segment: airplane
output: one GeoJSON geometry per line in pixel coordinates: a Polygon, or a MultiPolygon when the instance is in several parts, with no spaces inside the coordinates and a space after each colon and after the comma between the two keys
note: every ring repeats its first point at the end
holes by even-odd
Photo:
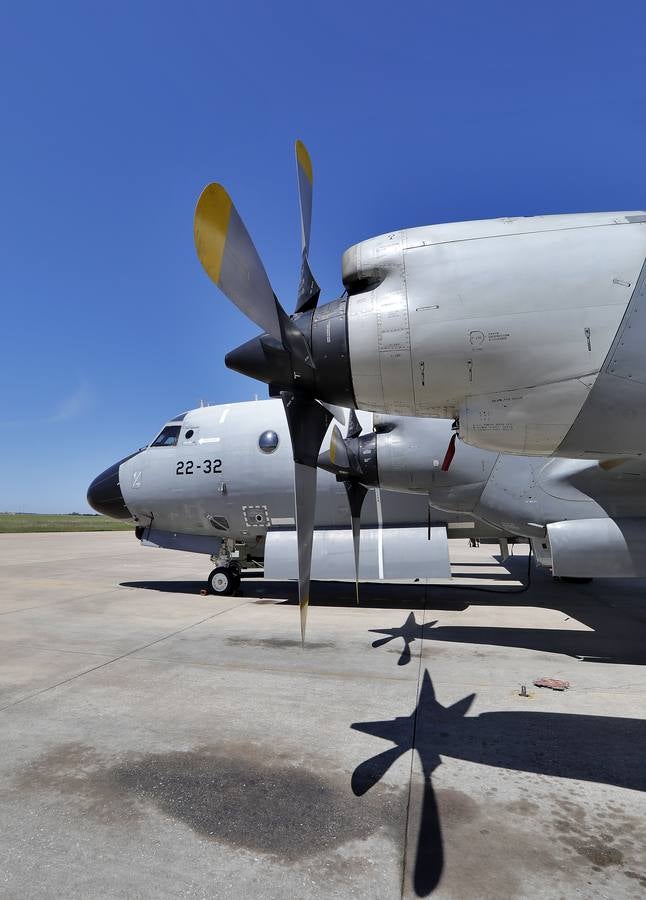
{"type": "Polygon", "coordinates": [[[231,302],[263,330],[263,334],[227,353],[226,366],[264,382],[284,402],[293,450],[302,634],[307,611],[318,452],[336,406],[387,414],[453,419],[460,438],[480,449],[515,454],[605,460],[640,457],[646,447],[646,421],[640,413],[646,399],[646,359],[642,353],[646,292],[646,211],[507,218],[427,226],[392,232],[357,244],[344,253],[342,263],[344,295],[319,305],[320,290],[309,265],[313,177],[311,158],[303,143],[295,142],[301,221],[301,276],[294,315],[288,315],[276,297],[254,245],[226,189],[214,182],[202,191],[195,211],[194,236],[197,254],[207,274],[231,302]]]}
{"type": "MultiPolygon", "coordinates": [[[[114,518],[132,519],[142,545],[208,554],[216,565],[207,580],[214,594],[230,594],[239,588],[241,566],[264,564],[265,577],[275,580],[291,579],[297,574],[293,466],[286,415],[281,400],[271,399],[200,407],[169,420],[148,446],[112,465],[94,479],[87,492],[88,502],[96,511],[114,518]]],[[[463,513],[441,512],[430,521],[427,492],[405,492],[382,489],[375,469],[370,490],[364,489],[362,503],[361,559],[348,529],[348,503],[345,482],[322,470],[318,479],[313,547],[314,578],[365,580],[432,578],[450,579],[447,535],[510,540],[515,536],[463,513]]],[[[439,423],[433,423],[438,447],[446,436],[439,423]]],[[[372,428],[372,414],[358,413],[366,428],[372,428]]],[[[463,477],[457,465],[451,479],[463,477]]]]}
{"type": "MultiPolygon", "coordinates": [[[[645,526],[642,514],[646,473],[630,461],[609,467],[597,461],[512,456],[483,451],[458,441],[449,466],[443,453],[452,424],[447,420],[423,419],[350,412],[346,439],[335,425],[329,432],[329,449],[320,453],[313,546],[313,572],[316,579],[377,579],[450,578],[447,535],[531,542],[536,559],[560,578],[646,575],[645,526]],[[362,487],[354,508],[349,493],[362,487]],[[348,530],[349,498],[354,528],[348,530]],[[360,554],[357,531],[361,519],[360,554]]],[[[147,447],[109,467],[90,484],[88,501],[97,511],[116,518],[132,518],[143,545],[209,554],[216,565],[208,580],[214,594],[228,594],[239,588],[241,565],[264,563],[266,577],[278,580],[294,578],[297,571],[293,471],[285,409],[278,398],[197,408],[169,420],[147,447]]]]}

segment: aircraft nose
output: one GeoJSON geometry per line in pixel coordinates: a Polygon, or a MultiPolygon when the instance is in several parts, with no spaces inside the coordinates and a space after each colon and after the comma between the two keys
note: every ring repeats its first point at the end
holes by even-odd
{"type": "Polygon", "coordinates": [[[131,514],[125,504],[119,483],[119,470],[121,463],[126,460],[121,460],[111,466],[95,478],[90,485],[87,492],[87,501],[92,508],[99,513],[117,519],[131,519],[131,514]]]}

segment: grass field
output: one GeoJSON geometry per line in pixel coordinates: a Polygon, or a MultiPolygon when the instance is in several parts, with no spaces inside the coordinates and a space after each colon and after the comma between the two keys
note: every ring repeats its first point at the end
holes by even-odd
{"type": "Polygon", "coordinates": [[[97,531],[131,530],[135,527],[132,523],[120,521],[97,515],[53,514],[20,514],[0,513],[0,533],[70,532],[97,531]]]}

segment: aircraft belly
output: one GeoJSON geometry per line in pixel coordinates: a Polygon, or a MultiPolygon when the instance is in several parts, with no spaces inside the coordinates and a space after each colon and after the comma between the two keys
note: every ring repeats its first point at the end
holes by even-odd
{"type": "Polygon", "coordinates": [[[460,434],[466,442],[481,448],[509,453],[535,455],[550,455],[563,439],[587,398],[589,389],[581,379],[576,378],[536,387],[468,396],[459,410],[460,434]]]}
{"type": "MultiPolygon", "coordinates": [[[[361,527],[360,578],[364,580],[428,578],[448,580],[451,576],[446,528],[432,528],[430,541],[426,527],[379,528],[361,527]]],[[[312,561],[312,577],[318,580],[354,580],[354,556],[351,532],[347,529],[315,530],[312,561]]],[[[270,531],[267,536],[265,559],[265,578],[275,580],[297,578],[296,539],[295,532],[270,531]]]]}
{"type": "Polygon", "coordinates": [[[551,519],[574,518],[589,518],[608,515],[612,518],[642,517],[646,504],[646,472],[643,461],[638,459],[613,460],[608,468],[605,464],[579,459],[565,459],[554,457],[545,464],[539,473],[539,482],[543,491],[552,498],[551,519]],[[569,501],[564,514],[563,500],[569,501]],[[570,513],[576,508],[577,516],[570,513]],[[575,502],[580,505],[574,507],[575,502]]]}
{"type": "Polygon", "coordinates": [[[534,465],[533,461],[527,458],[501,455],[498,459],[477,504],[474,509],[474,514],[480,518],[512,533],[528,536],[538,536],[544,533],[540,500],[540,493],[536,486],[534,465]]]}
{"type": "Polygon", "coordinates": [[[471,513],[476,507],[479,502],[486,484],[484,481],[467,484],[454,485],[446,487],[438,485],[433,487],[429,493],[430,501],[435,509],[447,511],[449,513],[471,513]]]}

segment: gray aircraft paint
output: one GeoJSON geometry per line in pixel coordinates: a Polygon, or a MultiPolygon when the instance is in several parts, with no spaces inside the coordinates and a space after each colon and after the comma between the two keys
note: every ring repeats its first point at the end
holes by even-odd
{"type": "Polygon", "coordinates": [[[581,449],[588,456],[639,455],[646,449],[646,421],[643,412],[646,407],[646,355],[644,351],[644,337],[646,333],[646,267],[645,263],[618,332],[601,369],[579,414],[557,450],[560,456],[572,456],[572,448],[581,449]]]}
{"type": "Polygon", "coordinates": [[[547,538],[553,572],[556,576],[577,577],[643,577],[646,573],[646,521],[642,518],[598,518],[550,523],[547,528],[547,538]]]}
{"type": "MultiPolygon", "coordinates": [[[[630,460],[607,468],[595,461],[517,456],[480,450],[460,441],[448,472],[440,467],[451,433],[450,421],[358,413],[365,431],[376,430],[380,491],[370,491],[361,517],[368,547],[381,528],[419,528],[427,522],[427,501],[431,498],[433,525],[448,523],[451,534],[514,535],[545,540],[550,523],[572,520],[597,521],[638,517],[643,509],[646,464],[630,460]]],[[[245,542],[261,558],[268,529],[294,529],[293,469],[283,408],[278,399],[192,409],[184,417],[177,447],[150,447],[121,464],[120,483],[126,504],[142,526],[152,524],[151,541],[162,545],[214,554],[223,536],[245,542]],[[221,459],[222,473],[175,475],[178,462],[192,460],[195,467],[206,459],[221,459]],[[266,430],[277,431],[279,444],[274,453],[264,454],[258,447],[259,436],[266,430]]],[[[328,473],[319,470],[316,527],[348,535],[349,515],[344,486],[328,473]]]]}
{"type": "Polygon", "coordinates": [[[646,520],[643,515],[646,498],[646,462],[639,459],[615,460],[608,463],[575,459],[525,457],[480,451],[460,441],[448,472],[441,469],[438,453],[446,444],[450,431],[450,423],[406,417],[375,416],[375,423],[383,432],[376,434],[380,484],[392,490],[428,492],[434,508],[466,513],[507,533],[530,538],[540,563],[552,566],[555,574],[561,576],[611,577],[615,576],[632,577],[646,575],[646,520]]]}
{"type": "MultiPolygon", "coordinates": [[[[353,386],[358,406],[378,412],[414,416],[459,417],[461,437],[479,448],[523,454],[549,455],[560,446],[580,412],[603,365],[628,306],[646,255],[646,225],[642,214],[623,212],[503,219],[429,226],[382,235],[350,248],[343,256],[343,279],[349,292],[348,325],[353,386]]],[[[612,447],[625,447],[619,414],[631,411],[630,387],[620,388],[612,447]]],[[[591,453],[589,429],[581,436],[575,428],[562,448],[570,457],[591,453]]],[[[592,417],[592,435],[602,424],[592,417]]],[[[640,430],[641,448],[646,439],[640,430]]]]}
{"type": "Polygon", "coordinates": [[[622,518],[642,516],[646,500],[646,460],[620,460],[610,464],[592,460],[528,457],[482,451],[458,440],[455,456],[448,471],[444,472],[438,465],[451,433],[449,422],[422,418],[375,416],[375,422],[381,427],[390,425],[392,430],[376,435],[380,482],[383,487],[397,491],[414,490],[429,494],[434,507],[473,515],[505,531],[529,537],[544,536],[547,524],[568,519],[622,518]]]}
{"type": "MultiPolygon", "coordinates": [[[[274,335],[258,336],[226,354],[226,365],[282,390],[293,449],[301,629],[304,636],[316,492],[316,457],[327,421],[316,401],[348,405],[387,415],[452,418],[459,437],[478,449],[519,455],[520,460],[473,458],[470,473],[458,462],[446,478],[456,445],[454,435],[442,466],[431,442],[395,447],[401,435],[389,433],[382,464],[377,480],[376,432],[365,442],[353,431],[345,440],[337,430],[328,450],[318,457],[319,466],[347,480],[358,561],[358,503],[364,499],[360,482],[384,489],[390,474],[403,493],[431,494],[437,509],[470,511],[475,518],[527,534],[547,552],[550,526],[571,516],[593,524],[575,533],[601,535],[594,523],[608,518],[594,490],[586,494],[571,480],[585,471],[551,469],[548,477],[528,459],[552,454],[581,459],[641,455],[646,435],[641,423],[641,384],[646,382],[639,337],[643,332],[643,294],[646,266],[646,216],[643,211],[512,218],[431,226],[388,233],[351,247],[343,256],[344,298],[314,309],[320,291],[305,290],[311,206],[311,161],[304,146],[297,141],[303,252],[301,286],[296,316],[287,317],[273,293],[256,250],[236,212],[231,228],[225,224],[232,203],[220,185],[209,185],[200,196],[195,219],[196,248],[205,270],[235,306],[274,335]],[[543,486],[553,475],[568,497],[559,497],[543,486]],[[263,283],[237,276],[260,269],[263,283]],[[316,322],[328,320],[322,346],[316,322]],[[340,327],[332,334],[331,309],[340,327]],[[280,314],[280,330],[273,326],[273,313],[280,314]]],[[[266,504],[242,505],[244,525],[195,504],[193,512],[217,530],[239,532],[248,546],[252,529],[271,528],[279,518],[266,504]]],[[[321,490],[318,529],[333,528],[333,491],[321,490]]],[[[171,521],[183,490],[173,486],[175,504],[158,503],[159,515],[171,521]]],[[[204,462],[221,477],[220,497],[230,495],[223,468],[204,462]]],[[[202,468],[196,460],[178,461],[177,475],[202,468]]],[[[110,472],[94,486],[99,507],[101,490],[111,490],[110,472]]],[[[639,555],[637,530],[626,528],[629,533],[639,555]]],[[[210,485],[205,506],[216,506],[210,485]]],[[[239,496],[229,511],[239,519],[239,496]]],[[[186,525],[186,510],[172,526],[186,525]]],[[[378,528],[383,509],[377,493],[378,528]]],[[[151,504],[148,521],[158,527],[151,504]]]]}
{"type": "MultiPolygon", "coordinates": [[[[245,543],[251,556],[263,557],[265,533],[270,529],[294,530],[293,463],[282,401],[273,399],[192,409],[184,415],[176,447],[148,447],[122,464],[118,478],[125,502],[138,524],[148,528],[146,539],[150,544],[216,555],[223,537],[245,543]],[[264,453],[259,447],[259,437],[266,431],[276,431],[280,442],[273,453],[264,453]],[[185,473],[189,461],[193,463],[192,474],[176,474],[180,462],[185,473]],[[221,472],[212,472],[214,461],[221,460],[221,472]]],[[[428,499],[424,492],[395,493],[386,489],[368,492],[362,515],[362,524],[366,532],[372,529],[383,557],[383,538],[378,535],[382,529],[426,528],[428,520],[428,499]]],[[[348,538],[349,510],[345,488],[328,472],[318,471],[316,529],[336,530],[348,538]]],[[[473,533],[473,518],[459,513],[437,513],[433,525],[448,525],[453,533],[473,533]]],[[[372,414],[360,413],[364,429],[372,429],[372,414]]],[[[497,536],[497,529],[489,525],[479,528],[480,535],[497,536]]],[[[434,423],[440,436],[441,423],[434,423]]]]}
{"type": "MultiPolygon", "coordinates": [[[[362,527],[359,575],[361,579],[374,581],[386,579],[449,579],[451,575],[446,527],[406,526],[402,528],[386,528],[362,527]]],[[[314,531],[312,577],[318,580],[354,579],[354,553],[351,535],[347,527],[343,529],[318,529],[314,531]]],[[[267,535],[265,559],[265,577],[272,580],[296,576],[296,544],[292,532],[270,531],[267,535]]]]}

